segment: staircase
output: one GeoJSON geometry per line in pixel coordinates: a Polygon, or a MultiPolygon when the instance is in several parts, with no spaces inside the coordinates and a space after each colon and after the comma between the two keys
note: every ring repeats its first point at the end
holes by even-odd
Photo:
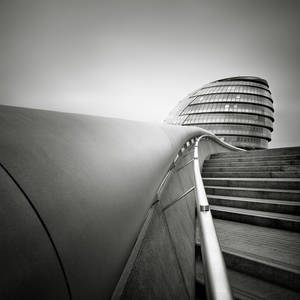
{"type": "MultiPolygon", "coordinates": [[[[202,176],[218,237],[224,257],[233,294],[236,299],[300,299],[300,147],[295,147],[241,152],[232,152],[212,155],[203,165],[202,176]]],[[[197,294],[199,298],[204,292],[203,286],[204,282],[199,236],[197,232],[196,243],[197,294]]]]}

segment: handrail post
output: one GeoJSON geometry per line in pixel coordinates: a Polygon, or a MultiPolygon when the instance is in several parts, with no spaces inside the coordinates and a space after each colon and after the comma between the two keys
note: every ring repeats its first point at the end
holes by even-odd
{"type": "Polygon", "coordinates": [[[196,199],[197,214],[199,219],[200,233],[201,251],[204,270],[206,292],[208,300],[229,300],[233,299],[224,261],[218,240],[213,221],[201,175],[198,158],[198,145],[201,137],[197,139],[194,148],[194,167],[196,199]]]}

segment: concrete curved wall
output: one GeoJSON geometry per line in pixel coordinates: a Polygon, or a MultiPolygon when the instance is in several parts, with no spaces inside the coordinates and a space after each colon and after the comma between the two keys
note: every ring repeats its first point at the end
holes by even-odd
{"type": "Polygon", "coordinates": [[[159,125],[115,119],[4,106],[0,106],[0,153],[1,239],[1,277],[6,279],[0,282],[0,297],[8,299],[110,299],[116,286],[150,208],[154,201],[159,186],[175,156],[185,141],[194,136],[203,134],[201,129],[159,125]]]}

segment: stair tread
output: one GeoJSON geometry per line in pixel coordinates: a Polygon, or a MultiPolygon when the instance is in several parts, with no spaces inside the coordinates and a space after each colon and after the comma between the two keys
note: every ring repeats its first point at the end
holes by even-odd
{"type": "MultiPolygon", "coordinates": [[[[277,165],[269,165],[265,166],[265,165],[257,167],[258,166],[241,166],[243,167],[237,166],[209,166],[205,165],[203,169],[206,172],[218,171],[221,172],[228,172],[234,170],[234,172],[245,172],[245,170],[248,170],[254,172],[258,169],[272,172],[287,171],[299,171],[300,167],[300,165],[291,165],[287,166],[277,165]]],[[[259,172],[264,172],[262,171],[256,171],[259,172]]]]}
{"type": "Polygon", "coordinates": [[[241,181],[246,181],[244,180],[251,181],[259,181],[278,182],[299,182],[300,184],[300,178],[249,178],[243,177],[245,178],[226,177],[217,177],[219,178],[211,177],[202,177],[203,180],[222,180],[241,181]]]}
{"type": "Polygon", "coordinates": [[[237,201],[254,202],[258,202],[262,203],[271,204],[289,205],[296,206],[300,206],[300,202],[298,201],[279,200],[273,199],[265,199],[257,198],[243,197],[216,195],[211,195],[207,194],[207,198],[222,199],[232,200],[237,201]]]}
{"type": "MultiPolygon", "coordinates": [[[[207,170],[211,168],[203,168],[202,173],[225,173],[223,174],[229,173],[227,174],[234,173],[238,173],[236,174],[243,173],[258,173],[256,174],[262,173],[260,174],[269,173],[280,173],[278,172],[285,173],[293,173],[300,174],[300,167],[299,170],[280,170],[276,171],[264,170],[258,170],[258,172],[256,167],[255,169],[256,171],[250,169],[241,171],[242,170],[230,170],[226,171],[218,170],[207,170]]],[[[290,178],[294,178],[296,177],[292,177],[290,178]]],[[[233,169],[235,169],[234,167],[233,169]]],[[[263,178],[265,178],[264,176],[263,178]]]]}
{"type": "Polygon", "coordinates": [[[300,159],[300,153],[298,154],[289,154],[279,155],[281,154],[274,155],[256,156],[243,155],[232,157],[225,157],[227,156],[221,157],[210,157],[210,160],[213,161],[219,161],[223,160],[225,161],[229,160],[233,160],[233,161],[241,159],[244,160],[248,159],[251,160],[255,159],[259,159],[259,161],[268,160],[272,160],[272,159],[276,160],[280,158],[281,159],[286,160],[290,158],[291,158],[291,160],[297,159],[296,160],[300,159]]]}
{"type": "Polygon", "coordinates": [[[274,189],[258,188],[240,187],[236,187],[218,186],[209,186],[205,185],[205,188],[223,189],[234,190],[240,190],[257,191],[270,192],[274,192],[291,193],[300,194],[300,192],[299,190],[283,189],[274,189]]]}
{"type": "MultiPolygon", "coordinates": [[[[261,167],[266,167],[270,168],[272,167],[283,168],[294,167],[298,169],[299,167],[299,165],[298,164],[287,166],[283,165],[282,167],[282,165],[278,165],[276,162],[274,165],[270,165],[264,166],[266,165],[261,165],[261,167]]],[[[243,167],[236,166],[224,166],[220,168],[236,168],[236,169],[240,168],[242,169],[246,167],[242,166],[243,167]]],[[[210,168],[219,168],[221,167],[210,166],[208,165],[205,167],[210,168]]],[[[205,160],[204,163],[212,161],[214,161],[209,159],[210,160],[205,160]]],[[[250,168],[255,168],[255,166],[250,166],[250,168]]]]}
{"type": "MultiPolygon", "coordinates": [[[[265,281],[246,274],[229,269],[227,271],[233,294],[235,298],[246,300],[253,299],[258,299],[260,300],[265,299],[281,300],[292,299],[296,299],[299,297],[299,293],[283,287],[265,281]]],[[[201,260],[197,260],[196,265],[196,279],[199,283],[204,284],[204,277],[203,266],[201,260]]]]}
{"type": "MultiPolygon", "coordinates": [[[[240,299],[298,299],[300,294],[290,289],[298,289],[300,276],[300,235],[299,231],[300,221],[299,209],[300,205],[300,147],[287,148],[270,150],[259,150],[234,153],[235,152],[211,155],[210,159],[205,161],[202,170],[202,174],[208,200],[213,205],[210,205],[218,238],[228,267],[228,274],[233,290],[234,296],[240,299]]],[[[197,225],[196,232],[196,249],[200,250],[199,229],[197,225]]],[[[196,266],[202,263],[197,259],[196,266]]],[[[197,282],[199,275],[197,270],[197,282]]]]}
{"type": "Polygon", "coordinates": [[[213,210],[223,211],[228,212],[254,216],[261,217],[276,219],[287,220],[296,222],[300,222],[300,216],[287,214],[278,213],[263,211],[254,210],[238,208],[229,207],[214,205],[210,205],[210,208],[213,210]]]}
{"type": "Polygon", "coordinates": [[[222,247],[232,251],[239,251],[239,255],[243,254],[272,263],[276,263],[287,266],[300,272],[300,233],[271,228],[224,220],[215,219],[214,222],[219,240],[222,247]]]}
{"type": "Polygon", "coordinates": [[[211,159],[207,160],[205,160],[204,163],[205,166],[216,166],[220,165],[221,166],[223,165],[228,166],[233,165],[237,165],[237,164],[242,166],[247,165],[260,165],[264,162],[268,162],[268,166],[272,165],[273,166],[287,165],[291,164],[291,165],[295,164],[296,165],[300,163],[300,160],[271,160],[269,159],[265,161],[236,161],[222,160],[218,161],[211,159]]]}
{"type": "Polygon", "coordinates": [[[269,153],[269,155],[276,153],[279,155],[284,155],[285,153],[294,154],[300,154],[300,147],[285,147],[281,148],[276,148],[257,150],[239,151],[231,152],[227,152],[212,154],[211,157],[230,157],[235,156],[233,157],[244,156],[252,156],[259,155],[257,156],[263,155],[267,153],[269,153]]]}
{"type": "Polygon", "coordinates": [[[207,176],[215,178],[224,177],[228,177],[232,176],[232,178],[238,176],[239,176],[243,177],[248,176],[247,178],[262,178],[260,177],[269,178],[299,178],[300,176],[300,172],[294,171],[253,171],[249,170],[245,171],[217,171],[203,170],[202,174],[203,176],[207,176]]]}
{"type": "Polygon", "coordinates": [[[217,178],[213,177],[203,177],[203,182],[205,186],[216,186],[229,187],[252,188],[273,189],[296,190],[300,190],[300,178],[260,178],[251,178],[239,177],[241,178],[233,177],[224,177],[222,176],[217,178]]]}
{"type": "MultiPolygon", "coordinates": [[[[218,238],[223,252],[226,252],[236,256],[241,256],[249,260],[253,260],[260,263],[270,265],[274,267],[284,269],[294,273],[300,274],[300,233],[266,227],[219,219],[214,219],[214,222],[218,238]]],[[[199,233],[197,230],[197,237],[196,241],[199,245],[199,233]]]]}

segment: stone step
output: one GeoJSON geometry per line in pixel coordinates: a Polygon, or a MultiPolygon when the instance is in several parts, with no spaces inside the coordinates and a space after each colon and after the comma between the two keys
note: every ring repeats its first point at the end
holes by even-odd
{"type": "Polygon", "coordinates": [[[283,155],[300,154],[300,147],[288,147],[284,148],[275,148],[263,150],[259,150],[241,151],[236,151],[221,153],[211,155],[211,158],[231,157],[248,156],[254,156],[279,155],[283,155]]]}
{"type": "MultiPolygon", "coordinates": [[[[245,273],[249,275],[293,289],[300,291],[300,235],[299,233],[276,229],[256,226],[252,225],[229,221],[215,219],[214,221],[217,234],[227,267],[236,271],[245,273]]],[[[197,253],[199,250],[200,241],[199,236],[199,228],[196,229],[196,237],[197,253]]]]}
{"type": "Polygon", "coordinates": [[[300,178],[211,178],[203,177],[203,182],[205,186],[211,186],[234,187],[239,187],[256,188],[277,189],[281,189],[300,190],[300,178]]]}
{"type": "Polygon", "coordinates": [[[259,171],[257,167],[258,166],[230,167],[225,166],[219,167],[213,167],[207,166],[202,170],[205,172],[258,172],[256,171],[265,172],[274,172],[274,171],[278,172],[282,171],[289,172],[300,172],[300,165],[282,165],[266,166],[262,164],[263,165],[259,166],[259,171]]]}
{"type": "Polygon", "coordinates": [[[276,155],[256,156],[242,156],[242,155],[238,157],[226,157],[228,156],[220,157],[212,157],[211,156],[210,161],[216,162],[220,162],[224,161],[229,162],[243,162],[262,161],[266,161],[273,160],[271,161],[294,160],[300,160],[300,154],[294,154],[290,155],[276,155]]]}
{"type": "MultiPolygon", "coordinates": [[[[292,290],[300,291],[300,147],[291,147],[265,150],[230,152],[211,155],[211,159],[205,161],[202,170],[202,176],[220,244],[223,252],[226,264],[229,269],[229,277],[235,298],[242,299],[300,299],[300,294],[292,290]]],[[[197,232],[196,241],[196,252],[197,258],[196,265],[198,288],[203,282],[203,272],[198,272],[202,265],[199,259],[199,237],[197,232]]]]}
{"type": "Polygon", "coordinates": [[[202,173],[202,177],[218,178],[221,177],[235,177],[262,178],[299,178],[300,176],[300,170],[299,172],[295,171],[289,172],[291,171],[267,172],[262,171],[264,172],[258,171],[259,172],[252,171],[246,172],[211,172],[207,171],[208,167],[202,173]]]}
{"type": "MultiPolygon", "coordinates": [[[[300,299],[300,294],[295,291],[286,288],[270,282],[259,279],[254,276],[252,276],[239,272],[233,270],[228,268],[227,272],[231,287],[234,299],[239,300],[281,300],[296,299],[300,299]]],[[[196,258],[196,294],[200,294],[198,299],[205,299],[204,290],[205,288],[203,264],[200,258],[196,258]]]]}
{"type": "Polygon", "coordinates": [[[210,205],[211,211],[214,218],[250,224],[266,227],[282,229],[291,231],[300,232],[300,216],[295,215],[278,213],[246,209],[212,205],[210,205]]]}
{"type": "Polygon", "coordinates": [[[246,166],[253,167],[257,167],[259,171],[259,167],[264,166],[293,166],[298,165],[300,164],[300,160],[290,160],[276,161],[268,160],[263,162],[261,161],[241,162],[233,162],[222,160],[215,162],[217,161],[211,160],[206,160],[203,165],[203,169],[207,167],[248,167],[246,166]]]}
{"type": "Polygon", "coordinates": [[[239,197],[261,198],[266,199],[284,200],[293,201],[300,201],[300,190],[277,189],[254,188],[238,187],[213,186],[205,186],[206,193],[212,195],[219,195],[239,197]]]}
{"type": "Polygon", "coordinates": [[[300,202],[294,201],[267,199],[262,199],[242,197],[223,196],[207,195],[208,201],[210,205],[224,206],[229,207],[233,207],[252,210],[267,211],[271,212],[287,214],[296,215],[300,215],[300,202]]]}

